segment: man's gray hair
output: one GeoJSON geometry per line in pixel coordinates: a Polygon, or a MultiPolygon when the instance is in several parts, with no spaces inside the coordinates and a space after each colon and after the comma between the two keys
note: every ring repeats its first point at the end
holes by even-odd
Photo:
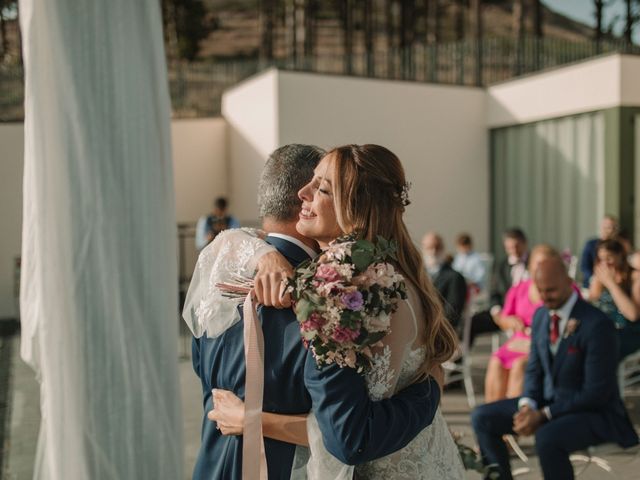
{"type": "Polygon", "coordinates": [[[326,152],[320,148],[315,146],[298,144],[291,144],[279,148],[271,154],[266,162],[258,184],[258,201],[260,218],[268,218],[278,221],[290,221],[297,217],[301,203],[298,197],[298,191],[312,179],[313,171],[326,152]]]}

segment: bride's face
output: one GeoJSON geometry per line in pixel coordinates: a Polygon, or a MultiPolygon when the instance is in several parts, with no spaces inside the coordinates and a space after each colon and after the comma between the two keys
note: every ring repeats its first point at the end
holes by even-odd
{"type": "Polygon", "coordinates": [[[342,234],[336,218],[333,195],[334,175],[332,156],[328,155],[323,158],[314,171],[314,178],[297,193],[302,202],[302,207],[296,227],[297,231],[301,234],[317,241],[320,247],[324,248],[333,240],[342,234]]]}

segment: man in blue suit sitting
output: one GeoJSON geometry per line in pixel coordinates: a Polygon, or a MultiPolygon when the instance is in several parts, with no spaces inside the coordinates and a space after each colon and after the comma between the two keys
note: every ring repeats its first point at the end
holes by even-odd
{"type": "Polygon", "coordinates": [[[504,434],[535,435],[536,449],[545,480],[567,480],[575,478],[569,458],[571,452],[606,442],[614,442],[625,448],[638,444],[638,437],[631,423],[619,394],[616,378],[617,345],[614,325],[604,313],[579,298],[573,287],[562,260],[558,255],[540,264],[534,278],[544,304],[533,316],[531,349],[525,379],[524,396],[518,399],[508,399],[480,406],[473,412],[472,421],[485,464],[491,466],[489,471],[498,471],[501,479],[512,479],[507,448],[502,438],[504,434]]]}
{"type": "MultiPolygon", "coordinates": [[[[318,369],[313,358],[303,346],[296,317],[292,310],[261,307],[258,312],[264,333],[265,361],[263,411],[275,413],[304,414],[313,409],[322,430],[326,448],[342,462],[352,464],[365,462],[391,453],[403,447],[432,421],[440,398],[438,384],[432,378],[412,386],[390,399],[374,402],[369,399],[364,379],[352,369],[333,366],[318,369]]],[[[202,382],[204,414],[202,429],[202,441],[193,476],[197,480],[232,480],[241,478],[242,436],[224,436],[205,415],[212,409],[212,388],[229,390],[244,399],[245,371],[243,324],[241,320],[216,338],[194,338],[192,345],[193,365],[202,382]]],[[[260,181],[258,195],[263,227],[269,234],[266,239],[294,266],[315,255],[314,242],[298,234],[295,228],[301,205],[296,193],[313,177],[313,170],[324,154],[320,148],[303,145],[289,145],[276,150],[267,161],[260,181]]],[[[296,446],[286,442],[265,438],[268,479],[289,479],[296,446]]]]}

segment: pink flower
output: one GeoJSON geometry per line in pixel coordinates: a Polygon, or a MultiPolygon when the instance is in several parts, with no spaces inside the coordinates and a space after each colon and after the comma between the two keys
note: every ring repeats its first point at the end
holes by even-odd
{"type": "Polygon", "coordinates": [[[339,343],[345,343],[353,341],[360,335],[360,331],[340,326],[337,326],[334,331],[332,335],[333,340],[339,343]]]}
{"type": "Polygon", "coordinates": [[[301,323],[301,331],[316,331],[320,329],[325,322],[324,318],[318,314],[314,312],[309,317],[307,320],[301,323]]]}
{"type": "Polygon", "coordinates": [[[340,280],[341,278],[339,274],[334,267],[329,265],[323,264],[319,265],[316,271],[315,276],[317,278],[325,280],[327,282],[335,282],[340,280]]]}

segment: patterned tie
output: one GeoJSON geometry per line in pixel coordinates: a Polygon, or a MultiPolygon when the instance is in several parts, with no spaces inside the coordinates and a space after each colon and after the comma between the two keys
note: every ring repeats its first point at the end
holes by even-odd
{"type": "Polygon", "coordinates": [[[559,329],[560,316],[555,313],[554,312],[551,316],[551,323],[550,340],[552,344],[556,343],[558,339],[560,334],[559,329]]]}

